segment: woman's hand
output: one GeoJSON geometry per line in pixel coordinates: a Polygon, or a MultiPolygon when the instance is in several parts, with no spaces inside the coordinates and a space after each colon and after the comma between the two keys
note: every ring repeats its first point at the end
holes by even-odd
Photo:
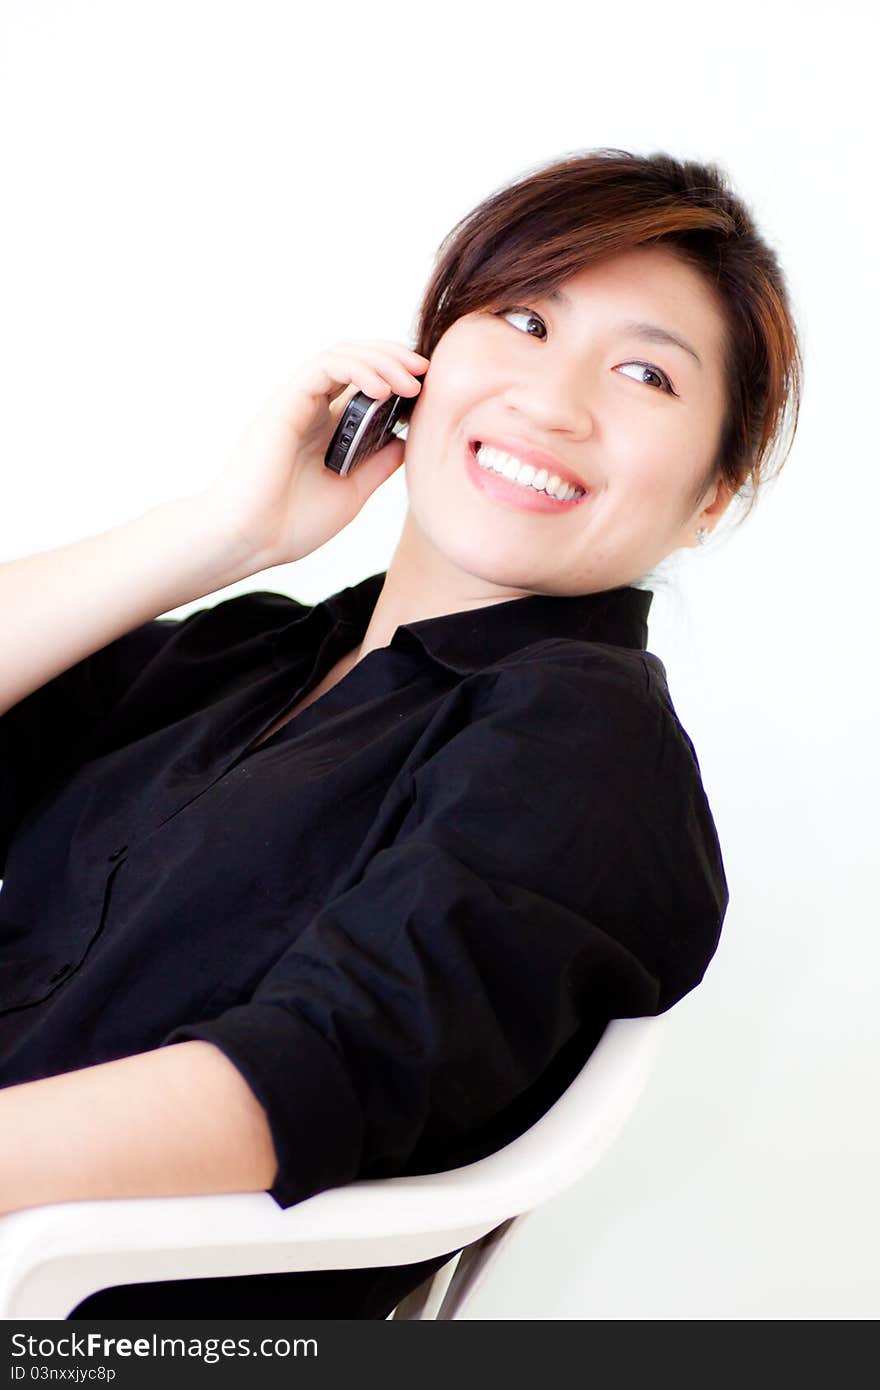
{"type": "Polygon", "coordinates": [[[414,373],[425,373],[429,360],[399,343],[382,340],[343,340],[302,363],[287,382],[269,398],[247,429],[223,472],[198,498],[217,525],[252,556],[258,569],[302,559],[334,536],[356,516],[368,498],[403,462],[404,442],[396,438],[360,464],[351,474],[342,477],[324,465],[324,454],[346,405],[359,390],[380,401],[391,395],[415,396],[422,385],[414,373]]]}

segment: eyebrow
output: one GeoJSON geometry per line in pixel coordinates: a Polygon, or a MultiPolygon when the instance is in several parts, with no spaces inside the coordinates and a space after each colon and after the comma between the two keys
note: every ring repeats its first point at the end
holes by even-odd
{"type": "MultiPolygon", "coordinates": [[[[692,356],[700,367],[702,367],[701,359],[693,348],[685,341],[661,326],[650,322],[638,320],[625,320],[616,325],[620,332],[637,336],[646,341],[677,346],[692,356]]],[[[547,293],[546,298],[551,301],[563,303],[570,308],[573,307],[571,299],[562,290],[556,289],[547,293]]]]}

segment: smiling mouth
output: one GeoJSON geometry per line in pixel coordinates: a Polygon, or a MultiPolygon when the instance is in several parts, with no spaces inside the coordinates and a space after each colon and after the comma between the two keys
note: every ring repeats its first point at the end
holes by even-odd
{"type": "Polygon", "coordinates": [[[580,502],[591,491],[578,484],[572,483],[547,468],[537,468],[530,464],[520,463],[518,472],[525,475],[520,478],[511,468],[511,456],[489,446],[485,446],[478,440],[470,440],[468,449],[481,471],[531,495],[547,499],[560,505],[580,502]]]}

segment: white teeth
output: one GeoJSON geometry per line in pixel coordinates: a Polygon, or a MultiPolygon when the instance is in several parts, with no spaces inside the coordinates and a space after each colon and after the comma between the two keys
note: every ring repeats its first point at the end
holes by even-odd
{"type": "Polygon", "coordinates": [[[518,481],[518,476],[523,466],[520,461],[509,456],[503,463],[500,470],[503,476],[512,481],[518,481]]]}
{"type": "Polygon", "coordinates": [[[538,470],[501,450],[485,444],[476,444],[477,461],[480,466],[495,472],[518,485],[529,487],[537,491],[542,491],[560,501],[565,501],[584,494],[585,489],[566,483],[555,474],[549,475],[545,467],[538,470]]]}

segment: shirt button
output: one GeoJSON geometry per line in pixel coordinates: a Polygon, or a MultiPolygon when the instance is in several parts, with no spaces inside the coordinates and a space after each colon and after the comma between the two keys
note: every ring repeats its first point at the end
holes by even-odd
{"type": "Polygon", "coordinates": [[[57,981],[71,969],[71,963],[65,963],[58,968],[58,969],[50,978],[50,983],[57,981]]]}
{"type": "Polygon", "coordinates": [[[111,862],[117,859],[125,853],[128,847],[127,844],[119,847],[109,854],[108,859],[111,862]]]}

